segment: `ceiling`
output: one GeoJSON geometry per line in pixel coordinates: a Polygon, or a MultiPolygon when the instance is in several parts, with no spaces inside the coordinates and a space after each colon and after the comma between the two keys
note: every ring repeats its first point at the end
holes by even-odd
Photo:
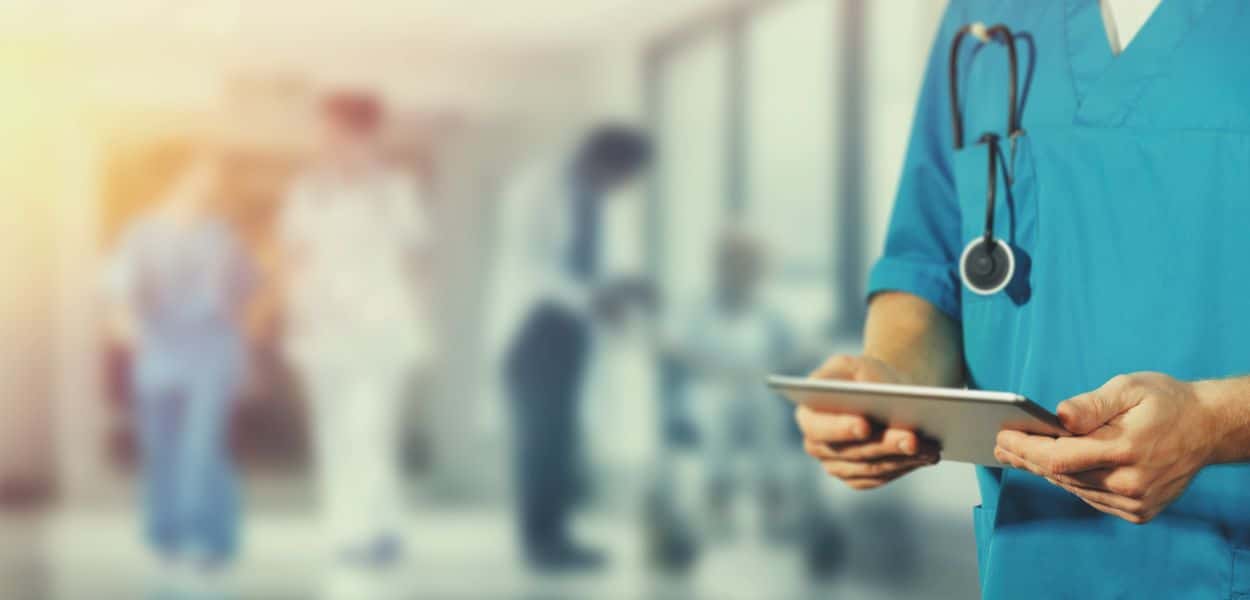
{"type": "Polygon", "coordinates": [[[641,43],[728,4],[753,0],[33,0],[0,0],[0,35],[15,43],[0,46],[0,68],[8,54],[35,65],[33,47],[59,59],[62,73],[89,104],[132,113],[172,107],[209,111],[219,104],[224,85],[295,78],[309,85],[357,85],[381,91],[391,102],[414,110],[455,112],[476,115],[569,115],[595,102],[600,50],[625,49],[613,55],[630,56],[641,43]]]}
{"type": "Polygon", "coordinates": [[[732,0],[310,0],[227,0],[188,2],[184,0],[116,0],[108,2],[84,2],[76,0],[7,0],[0,9],[0,30],[25,32],[54,32],[87,37],[132,35],[221,38],[276,45],[314,41],[365,40],[382,43],[412,40],[443,46],[560,48],[583,47],[648,33],[656,29],[680,24],[684,19],[732,0]]]}

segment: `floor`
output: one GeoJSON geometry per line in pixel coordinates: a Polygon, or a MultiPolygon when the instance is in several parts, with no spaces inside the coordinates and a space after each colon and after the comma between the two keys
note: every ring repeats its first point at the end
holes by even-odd
{"type": "Polygon", "coordinates": [[[620,518],[589,517],[578,524],[583,537],[608,550],[612,561],[598,573],[576,576],[540,576],[525,568],[514,551],[510,518],[504,510],[447,510],[414,514],[409,528],[409,554],[403,566],[392,573],[367,573],[337,568],[323,558],[314,515],[276,512],[252,516],[246,527],[245,553],[230,574],[206,585],[198,581],[191,585],[200,595],[170,593],[186,583],[153,566],[137,538],[134,517],[122,511],[82,512],[0,518],[0,582],[5,600],[57,600],[115,598],[238,598],[274,599],[505,598],[511,599],[612,598],[735,599],[838,598],[873,599],[928,597],[975,598],[975,553],[970,551],[971,533],[957,520],[934,518],[897,522],[893,532],[856,530],[864,524],[890,515],[862,515],[846,522],[845,538],[875,541],[850,544],[840,574],[822,581],[808,578],[800,555],[790,547],[767,544],[745,535],[709,548],[686,576],[660,574],[646,565],[639,528],[620,518]],[[955,545],[898,542],[932,537],[956,540],[955,545]]]}

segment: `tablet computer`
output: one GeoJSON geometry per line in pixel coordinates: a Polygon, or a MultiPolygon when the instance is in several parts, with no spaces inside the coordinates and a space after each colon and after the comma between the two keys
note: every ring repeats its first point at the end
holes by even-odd
{"type": "Polygon", "coordinates": [[[942,459],[992,466],[1001,466],[993,455],[996,435],[1002,428],[1052,436],[1068,435],[1054,414],[1021,395],[1005,392],[775,376],[769,376],[766,383],[791,402],[824,411],[863,415],[877,424],[914,430],[940,444],[942,459]]]}

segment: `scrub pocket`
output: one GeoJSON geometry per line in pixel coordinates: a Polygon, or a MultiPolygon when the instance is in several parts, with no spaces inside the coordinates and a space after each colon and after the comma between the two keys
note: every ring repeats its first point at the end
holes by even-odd
{"type": "Polygon", "coordinates": [[[1229,598],[1233,600],[1250,600],[1250,549],[1233,548],[1231,586],[1229,598]]]}
{"type": "Polygon", "coordinates": [[[984,588],[985,575],[987,570],[988,549],[990,544],[993,524],[993,514],[985,509],[980,504],[972,508],[972,518],[976,545],[978,572],[978,579],[984,588]]]}

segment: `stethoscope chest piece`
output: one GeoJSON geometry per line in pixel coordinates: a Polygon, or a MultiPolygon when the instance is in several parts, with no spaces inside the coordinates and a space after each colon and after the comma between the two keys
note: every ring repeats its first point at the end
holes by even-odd
{"type": "Polygon", "coordinates": [[[1009,245],[1001,239],[978,237],[970,242],[964,249],[960,258],[959,267],[960,276],[963,283],[972,292],[982,295],[992,295],[1002,290],[1011,282],[1015,269],[1015,256],[1009,245]]]}
{"type": "MultiPolygon", "coordinates": [[[[987,163],[987,178],[984,234],[974,239],[964,248],[959,261],[959,271],[962,282],[970,291],[980,295],[993,295],[1010,285],[1015,269],[1015,257],[1010,245],[995,236],[995,209],[996,205],[999,137],[995,132],[986,132],[977,142],[986,145],[987,163]]],[[[958,63],[960,43],[966,35],[972,35],[983,43],[1002,37],[1008,54],[1008,118],[1006,130],[1014,155],[1015,141],[1023,132],[1019,124],[1017,98],[1017,61],[1013,34],[1007,26],[1001,24],[990,27],[978,22],[967,25],[960,29],[952,42],[949,59],[949,81],[953,136],[955,151],[963,148],[963,121],[958,100],[958,63]]]]}

